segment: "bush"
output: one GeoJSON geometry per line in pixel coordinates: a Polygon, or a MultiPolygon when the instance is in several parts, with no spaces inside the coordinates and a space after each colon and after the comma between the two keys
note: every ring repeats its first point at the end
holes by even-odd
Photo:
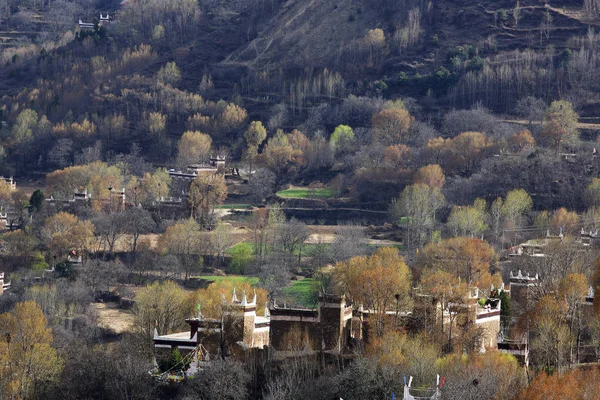
{"type": "Polygon", "coordinates": [[[37,252],[33,253],[32,257],[32,261],[30,266],[32,270],[37,271],[42,271],[46,269],[48,269],[49,266],[44,257],[38,250],[37,252]]]}
{"type": "Polygon", "coordinates": [[[502,9],[497,10],[496,14],[498,19],[503,23],[506,23],[508,20],[508,14],[506,10],[502,8],[502,9]]]}
{"type": "Polygon", "coordinates": [[[57,264],[56,263],[55,270],[60,277],[70,277],[74,274],[75,270],[74,266],[71,263],[67,262],[61,262],[57,264]]]}
{"type": "Polygon", "coordinates": [[[253,252],[252,245],[248,244],[235,246],[231,251],[232,258],[228,266],[227,271],[230,274],[244,274],[248,266],[253,260],[253,252]]]}

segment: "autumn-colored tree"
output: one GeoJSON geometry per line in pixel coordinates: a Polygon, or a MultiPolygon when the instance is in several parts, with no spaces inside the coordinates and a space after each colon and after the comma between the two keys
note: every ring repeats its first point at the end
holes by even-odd
{"type": "Polygon", "coordinates": [[[583,318],[581,306],[585,304],[585,300],[588,293],[588,281],[585,275],[580,273],[570,273],[563,278],[559,284],[558,289],[558,294],[566,304],[567,310],[569,329],[574,340],[571,342],[570,353],[570,360],[575,363],[579,363],[579,351],[581,346],[583,326],[583,318]]]}
{"type": "Polygon", "coordinates": [[[385,51],[386,43],[385,34],[383,30],[379,28],[375,28],[368,31],[365,35],[362,40],[362,44],[366,50],[369,58],[369,63],[377,66],[380,62],[383,55],[385,51]]]}
{"type": "Polygon", "coordinates": [[[213,129],[211,117],[203,115],[199,113],[197,113],[189,117],[186,125],[187,129],[192,130],[199,130],[208,132],[212,133],[213,129]]]}
{"type": "MultiPolygon", "coordinates": [[[[458,276],[444,270],[426,267],[421,274],[420,285],[425,294],[432,297],[441,304],[442,309],[446,309],[449,303],[456,302],[460,303],[464,297],[468,295],[468,286],[466,282],[460,280],[458,276]]],[[[444,322],[442,318],[441,323],[441,329],[444,333],[444,322]]]]}
{"type": "Polygon", "coordinates": [[[88,138],[96,134],[96,124],[86,118],[81,123],[77,122],[73,122],[70,127],[70,131],[73,136],[80,138],[88,138]]]}
{"type": "Polygon", "coordinates": [[[261,121],[252,121],[249,126],[244,135],[245,140],[248,147],[253,147],[258,148],[264,141],[266,139],[267,133],[261,121]]]}
{"type": "Polygon", "coordinates": [[[264,149],[263,154],[268,167],[279,177],[283,175],[289,170],[293,163],[293,161],[297,156],[298,151],[294,149],[290,143],[288,138],[282,130],[278,130],[274,136],[268,141],[264,149]]]}
{"type": "Polygon", "coordinates": [[[435,164],[431,164],[420,168],[415,174],[413,178],[413,183],[418,184],[424,184],[433,187],[441,189],[444,185],[445,181],[445,177],[444,173],[442,169],[439,165],[435,164]]]}
{"type": "Polygon", "coordinates": [[[155,138],[159,138],[165,133],[166,129],[166,120],[167,120],[166,116],[158,112],[151,112],[145,116],[144,121],[144,127],[150,135],[151,137],[155,138]]]}
{"type": "Polygon", "coordinates": [[[194,294],[194,303],[201,305],[201,312],[204,317],[211,318],[221,318],[223,311],[223,297],[227,303],[231,301],[234,289],[239,300],[242,300],[245,293],[248,301],[252,301],[255,292],[257,296],[257,303],[256,308],[257,314],[262,315],[267,304],[268,300],[268,294],[266,290],[262,288],[256,288],[246,281],[239,283],[235,283],[230,280],[224,280],[212,283],[205,289],[199,289],[194,294]]]}
{"type": "Polygon", "coordinates": [[[511,136],[508,140],[509,147],[512,152],[517,153],[527,149],[531,149],[535,147],[535,140],[533,136],[529,130],[525,129],[518,133],[511,136]]]}
{"type": "Polygon", "coordinates": [[[451,400],[478,399],[513,400],[515,395],[527,382],[527,376],[523,368],[514,356],[503,352],[495,351],[487,351],[482,354],[472,354],[468,356],[461,352],[454,353],[437,360],[436,365],[438,374],[446,377],[445,385],[442,389],[443,395],[451,400]]]}
{"type": "Polygon", "coordinates": [[[163,168],[160,168],[153,172],[146,172],[141,179],[133,175],[129,180],[125,188],[127,201],[136,205],[143,204],[151,204],[169,196],[172,180],[167,170],[163,168]]]}
{"type": "Polygon", "coordinates": [[[311,150],[311,144],[309,139],[302,132],[297,129],[295,129],[287,135],[288,142],[294,151],[293,156],[293,161],[292,166],[296,169],[305,167],[307,163],[306,154],[311,150]]]}
{"type": "Polygon", "coordinates": [[[409,295],[411,283],[411,274],[410,270],[395,248],[380,248],[370,257],[363,256],[355,257],[335,265],[334,276],[338,292],[348,295],[355,305],[362,304],[365,308],[374,312],[374,326],[377,336],[382,336],[385,330],[385,313],[390,310],[403,311],[409,307],[411,302],[409,295]]]}
{"type": "Polygon", "coordinates": [[[233,103],[229,103],[218,117],[218,126],[221,133],[224,134],[238,129],[242,127],[246,121],[248,117],[247,111],[244,109],[233,103]]]}
{"type": "Polygon", "coordinates": [[[373,115],[372,120],[372,126],[374,130],[374,139],[380,143],[387,145],[392,145],[399,144],[407,134],[411,124],[411,116],[407,110],[399,108],[394,108],[390,109],[385,109],[373,115]]]}
{"type": "Polygon", "coordinates": [[[559,369],[565,366],[569,359],[573,338],[572,332],[569,327],[567,317],[568,307],[566,302],[559,299],[552,295],[547,295],[540,298],[535,305],[531,315],[524,315],[521,319],[529,318],[528,328],[530,328],[532,339],[530,343],[533,358],[536,364],[547,369],[554,368],[559,369]]]}
{"type": "Polygon", "coordinates": [[[578,133],[577,129],[578,115],[574,110],[572,103],[563,100],[553,101],[548,109],[544,118],[541,133],[548,145],[554,147],[557,153],[560,152],[561,145],[565,140],[569,140],[576,137],[578,133]]]}
{"type": "Polygon", "coordinates": [[[407,145],[400,144],[396,145],[387,146],[384,150],[383,155],[383,161],[386,167],[392,168],[396,170],[402,166],[407,164],[410,159],[411,153],[410,149],[407,145]]]}
{"type": "Polygon", "coordinates": [[[231,281],[227,282],[223,281],[213,283],[207,288],[196,291],[192,296],[202,316],[219,320],[224,328],[220,330],[218,337],[221,357],[224,359],[230,351],[229,347],[241,339],[241,331],[245,328],[243,325],[243,314],[238,306],[232,303],[234,290],[239,301],[241,301],[245,295],[248,301],[252,301],[255,295],[257,299],[257,314],[262,314],[267,300],[267,291],[264,289],[258,289],[254,288],[248,283],[234,285],[231,281]]]}
{"type": "Polygon", "coordinates": [[[537,374],[529,386],[521,391],[516,399],[521,400],[537,400],[560,399],[593,399],[597,397],[600,392],[600,372],[597,367],[589,369],[577,369],[562,373],[554,373],[549,375],[545,372],[541,372],[537,374]]]}
{"type": "Polygon", "coordinates": [[[52,346],[53,339],[51,330],[47,325],[47,320],[39,306],[33,300],[16,304],[14,311],[0,315],[0,330],[3,336],[0,342],[0,357],[3,367],[0,371],[0,380],[4,397],[16,399],[36,398],[44,386],[58,381],[63,367],[63,363],[52,346]]]}
{"type": "Polygon", "coordinates": [[[478,132],[463,132],[452,139],[449,143],[450,147],[447,151],[444,164],[449,168],[446,169],[463,174],[470,174],[479,166],[482,160],[492,155],[494,144],[492,140],[482,133],[478,132]]]}
{"type": "Polygon", "coordinates": [[[436,372],[436,361],[440,354],[440,350],[439,345],[431,340],[431,338],[423,334],[412,337],[404,333],[393,331],[388,331],[378,340],[374,340],[369,343],[368,354],[374,356],[382,365],[393,365],[401,367],[406,373],[414,378],[413,384],[415,388],[420,385],[428,385],[435,380],[436,372]]]}
{"type": "Polygon", "coordinates": [[[486,242],[476,238],[457,237],[444,240],[438,243],[431,243],[425,246],[417,258],[417,264],[421,267],[426,267],[435,270],[440,270],[448,272],[472,285],[482,288],[489,288],[491,281],[490,269],[495,260],[495,254],[493,248],[486,242]]]}
{"type": "Polygon", "coordinates": [[[553,228],[562,230],[563,234],[572,233],[578,231],[579,216],[575,211],[569,212],[566,208],[562,207],[553,213],[551,220],[551,224],[553,228]]]}
{"type": "Polygon", "coordinates": [[[93,237],[94,231],[93,224],[89,221],[80,220],[77,216],[65,212],[61,212],[53,216],[47,218],[42,229],[42,235],[44,242],[48,247],[52,251],[56,254],[65,253],[70,250],[82,250],[86,248],[89,240],[93,237]]]}
{"type": "Polygon", "coordinates": [[[82,191],[87,188],[89,195],[91,193],[93,202],[99,202],[110,198],[110,187],[116,190],[123,188],[123,179],[121,171],[114,165],[110,166],[102,162],[95,162],[90,164],[70,167],[52,172],[46,176],[46,182],[49,192],[57,198],[64,199],[71,199],[75,190],[82,191]]]}
{"type": "Polygon", "coordinates": [[[163,168],[159,168],[154,173],[146,172],[142,178],[139,187],[140,195],[139,202],[143,203],[155,201],[167,196],[170,192],[171,178],[167,170],[163,168]]]}
{"type": "Polygon", "coordinates": [[[184,320],[193,314],[193,304],[189,294],[177,284],[171,281],[164,282],[156,282],[139,290],[135,298],[134,314],[136,323],[136,327],[146,340],[151,341],[155,327],[159,334],[163,335],[177,331],[186,329],[187,325],[184,320]]]}
{"type": "Polygon", "coordinates": [[[215,206],[222,203],[227,198],[227,188],[223,175],[217,174],[199,174],[190,185],[187,200],[190,207],[191,217],[199,219],[200,223],[205,226],[210,224],[214,215],[215,206]]]}
{"type": "Polygon", "coordinates": [[[431,138],[433,139],[428,140],[427,144],[425,148],[425,153],[429,160],[436,164],[440,164],[451,143],[451,139],[445,139],[441,137],[431,138]]]}
{"type": "Polygon", "coordinates": [[[178,147],[177,164],[181,167],[186,167],[191,164],[200,163],[204,162],[208,159],[212,144],[212,140],[209,135],[196,131],[185,131],[180,140],[179,139],[178,147]]]}

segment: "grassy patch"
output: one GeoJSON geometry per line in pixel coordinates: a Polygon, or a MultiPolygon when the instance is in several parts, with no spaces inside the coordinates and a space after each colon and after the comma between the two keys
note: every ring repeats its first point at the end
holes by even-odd
{"type": "Polygon", "coordinates": [[[249,204],[221,204],[223,205],[218,205],[214,208],[217,209],[247,209],[251,208],[251,205],[249,204]]]}
{"type": "Polygon", "coordinates": [[[294,302],[300,305],[307,307],[313,307],[316,303],[317,298],[316,281],[311,278],[307,278],[291,282],[290,285],[283,290],[286,296],[287,296],[294,302]]]}
{"type": "MultiPolygon", "coordinates": [[[[248,251],[250,255],[255,255],[254,243],[250,242],[240,242],[226,250],[224,254],[231,256],[244,250],[248,251]]],[[[324,246],[320,244],[310,243],[306,243],[300,248],[299,246],[294,249],[294,255],[298,256],[301,250],[303,257],[311,256],[319,246],[324,246]]],[[[267,246],[267,251],[273,251],[277,250],[274,246],[267,246]]]]}
{"type": "Polygon", "coordinates": [[[240,242],[226,250],[225,253],[226,254],[231,256],[244,250],[250,251],[249,252],[249,254],[254,255],[254,244],[249,242],[240,242]]]}
{"type": "Polygon", "coordinates": [[[227,276],[200,276],[196,277],[199,279],[205,280],[209,282],[230,282],[236,285],[241,285],[246,283],[246,282],[253,286],[257,285],[259,281],[259,277],[246,276],[232,275],[227,276]]]}
{"type": "Polygon", "coordinates": [[[400,251],[406,250],[404,244],[400,243],[394,244],[382,244],[374,243],[370,243],[366,246],[374,248],[379,248],[390,247],[398,249],[400,251]]]}
{"type": "Polygon", "coordinates": [[[333,190],[326,188],[318,188],[314,189],[304,188],[293,188],[278,192],[277,195],[281,197],[288,198],[300,198],[305,199],[318,198],[320,199],[333,197],[333,190]]]}

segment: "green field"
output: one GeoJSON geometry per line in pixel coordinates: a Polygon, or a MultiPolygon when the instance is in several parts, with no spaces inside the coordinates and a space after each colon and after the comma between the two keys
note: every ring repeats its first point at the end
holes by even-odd
{"type": "MultiPolygon", "coordinates": [[[[244,250],[248,251],[250,254],[255,255],[254,247],[254,243],[250,242],[240,242],[226,250],[224,253],[231,256],[237,252],[244,250]]],[[[302,249],[298,248],[295,249],[294,254],[298,255],[301,249],[303,257],[310,256],[314,252],[317,247],[324,246],[329,247],[329,244],[324,244],[326,245],[311,243],[307,243],[302,246],[302,249]]],[[[267,250],[274,250],[273,246],[269,246],[267,250]]]]}
{"type": "Polygon", "coordinates": [[[308,189],[310,188],[293,188],[291,189],[283,190],[277,193],[278,197],[289,198],[309,199],[313,198],[322,199],[329,198],[333,197],[333,190],[326,188],[308,189]]]}
{"type": "Polygon", "coordinates": [[[318,292],[316,288],[316,281],[311,278],[307,278],[291,282],[290,285],[283,290],[284,294],[296,303],[303,306],[308,307],[313,307],[316,303],[317,299],[316,298],[318,292]]]}
{"type": "Polygon", "coordinates": [[[247,282],[253,286],[257,285],[259,281],[259,277],[245,276],[234,275],[226,276],[214,276],[197,276],[196,278],[204,280],[210,282],[231,282],[237,285],[241,285],[247,282]]]}
{"type": "Polygon", "coordinates": [[[225,250],[225,254],[232,256],[238,252],[242,251],[246,251],[250,254],[254,255],[254,243],[248,242],[240,242],[235,245],[225,250]]]}
{"type": "Polygon", "coordinates": [[[223,205],[218,205],[214,208],[217,209],[247,209],[251,208],[251,205],[249,204],[221,204],[223,205]]]}

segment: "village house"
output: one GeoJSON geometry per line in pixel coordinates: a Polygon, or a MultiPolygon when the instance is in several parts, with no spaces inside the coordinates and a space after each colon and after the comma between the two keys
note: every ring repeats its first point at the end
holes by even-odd
{"type": "Polygon", "coordinates": [[[320,295],[318,307],[314,309],[291,308],[277,306],[275,302],[266,308],[263,317],[256,314],[256,294],[250,302],[245,293],[240,301],[234,291],[231,302],[223,302],[223,313],[220,319],[206,318],[199,311],[197,317],[185,320],[191,326],[189,331],[163,335],[158,335],[156,328],[153,339],[155,352],[157,359],[166,357],[176,348],[183,352],[191,352],[201,347],[206,360],[222,355],[242,356],[244,351],[250,349],[262,349],[266,346],[283,357],[299,351],[306,352],[324,352],[334,354],[340,354],[350,351],[353,339],[362,339],[354,334],[361,333],[363,329],[353,329],[352,324],[362,324],[362,318],[353,318],[353,309],[344,296],[320,295]]]}
{"type": "Polygon", "coordinates": [[[163,335],[158,335],[156,328],[153,337],[155,351],[159,356],[167,348],[167,356],[175,347],[180,350],[191,351],[202,345],[210,357],[215,357],[223,353],[227,354],[232,351],[242,350],[248,348],[262,348],[270,343],[269,329],[270,325],[269,309],[265,310],[265,316],[257,316],[256,311],[257,302],[256,293],[250,302],[245,293],[240,301],[234,289],[231,302],[227,303],[223,298],[222,316],[218,319],[205,318],[199,309],[197,316],[186,320],[190,327],[189,331],[163,335]],[[227,348],[229,344],[233,349],[227,348]]]}
{"type": "Polygon", "coordinates": [[[169,169],[169,174],[172,179],[187,181],[192,181],[198,176],[202,174],[212,174],[217,173],[224,170],[225,162],[226,160],[224,156],[218,155],[210,158],[209,163],[201,164],[192,164],[188,166],[186,171],[177,170],[173,169],[169,169]]]}

